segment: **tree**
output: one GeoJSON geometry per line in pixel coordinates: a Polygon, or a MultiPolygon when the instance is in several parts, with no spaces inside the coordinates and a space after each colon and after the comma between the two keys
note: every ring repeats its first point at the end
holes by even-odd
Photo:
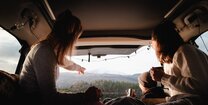
{"type": "Polygon", "coordinates": [[[64,92],[68,92],[73,93],[82,92],[86,91],[88,87],[93,86],[95,86],[102,90],[103,95],[103,98],[110,97],[108,98],[113,98],[122,96],[126,95],[126,90],[128,90],[130,88],[134,89],[139,97],[141,93],[140,87],[139,89],[138,84],[134,83],[127,82],[121,81],[102,80],[97,80],[95,81],[94,81],[90,83],[82,81],[78,82],[74,84],[70,87],[69,88],[65,88],[59,89],[59,91],[64,92]]]}

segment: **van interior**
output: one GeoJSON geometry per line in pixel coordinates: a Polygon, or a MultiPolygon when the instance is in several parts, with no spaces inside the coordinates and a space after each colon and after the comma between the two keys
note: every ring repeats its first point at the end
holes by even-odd
{"type": "MultiPolygon", "coordinates": [[[[62,67],[60,77],[57,82],[58,90],[64,92],[83,92],[88,86],[95,85],[103,91],[103,99],[107,97],[115,98],[119,96],[126,95],[126,89],[133,88],[139,97],[141,95],[141,91],[138,86],[137,79],[139,74],[145,71],[148,71],[151,66],[161,66],[157,60],[151,47],[151,33],[155,26],[167,19],[176,24],[177,30],[183,39],[185,41],[197,46],[203,51],[208,54],[208,5],[208,0],[2,0],[0,4],[0,53],[0,70],[4,72],[0,78],[12,74],[13,78],[8,81],[18,81],[18,75],[20,74],[23,63],[28,52],[31,46],[45,39],[49,33],[50,33],[57,16],[66,9],[68,9],[76,16],[80,19],[83,27],[83,32],[76,45],[75,52],[72,58],[73,61],[87,68],[86,74],[82,75],[72,72],[66,72],[62,67]],[[101,86],[107,85],[116,86],[111,88],[105,89],[101,86]],[[92,81],[90,83],[83,80],[92,81]],[[12,39],[7,39],[8,37],[12,37],[12,39]],[[119,91],[110,91],[114,89],[119,91]],[[7,46],[6,50],[2,49],[7,46]],[[67,81],[72,78],[73,80],[67,81]],[[81,89],[77,89],[78,86],[81,89]],[[67,76],[71,78],[66,78],[67,76]]],[[[11,91],[0,88],[0,94],[5,94],[6,91],[11,91]]],[[[0,87],[4,86],[2,78],[0,81],[0,87]]],[[[153,103],[157,101],[156,99],[153,103]]]]}

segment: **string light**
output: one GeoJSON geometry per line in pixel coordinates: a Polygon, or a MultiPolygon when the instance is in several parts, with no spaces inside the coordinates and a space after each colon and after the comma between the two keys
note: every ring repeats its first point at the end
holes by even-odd
{"type": "Polygon", "coordinates": [[[92,61],[91,60],[90,57],[91,59],[91,53],[89,51],[88,56],[88,62],[92,61]]]}
{"type": "Polygon", "coordinates": [[[151,46],[149,45],[148,44],[147,50],[150,50],[151,46]]]}

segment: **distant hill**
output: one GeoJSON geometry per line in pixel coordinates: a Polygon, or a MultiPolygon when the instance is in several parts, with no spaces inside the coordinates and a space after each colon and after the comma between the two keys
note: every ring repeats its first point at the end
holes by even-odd
{"type": "Polygon", "coordinates": [[[106,80],[117,81],[121,81],[133,83],[137,83],[137,78],[139,74],[129,75],[124,75],[108,74],[100,74],[86,73],[83,75],[73,74],[75,73],[62,72],[59,77],[57,81],[57,87],[60,88],[65,88],[69,87],[75,83],[77,82],[84,81],[89,83],[97,80],[106,80]]]}

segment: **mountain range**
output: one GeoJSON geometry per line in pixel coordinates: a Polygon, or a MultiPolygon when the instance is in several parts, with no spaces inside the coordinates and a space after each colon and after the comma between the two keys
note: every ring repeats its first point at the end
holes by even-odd
{"type": "Polygon", "coordinates": [[[86,73],[83,75],[76,74],[74,73],[62,72],[62,74],[61,72],[57,81],[57,87],[60,88],[66,88],[71,86],[76,83],[81,81],[90,83],[91,82],[98,80],[106,80],[117,81],[121,81],[133,83],[137,83],[137,79],[139,74],[129,75],[125,75],[109,74],[100,74],[90,73],[86,73]]]}

